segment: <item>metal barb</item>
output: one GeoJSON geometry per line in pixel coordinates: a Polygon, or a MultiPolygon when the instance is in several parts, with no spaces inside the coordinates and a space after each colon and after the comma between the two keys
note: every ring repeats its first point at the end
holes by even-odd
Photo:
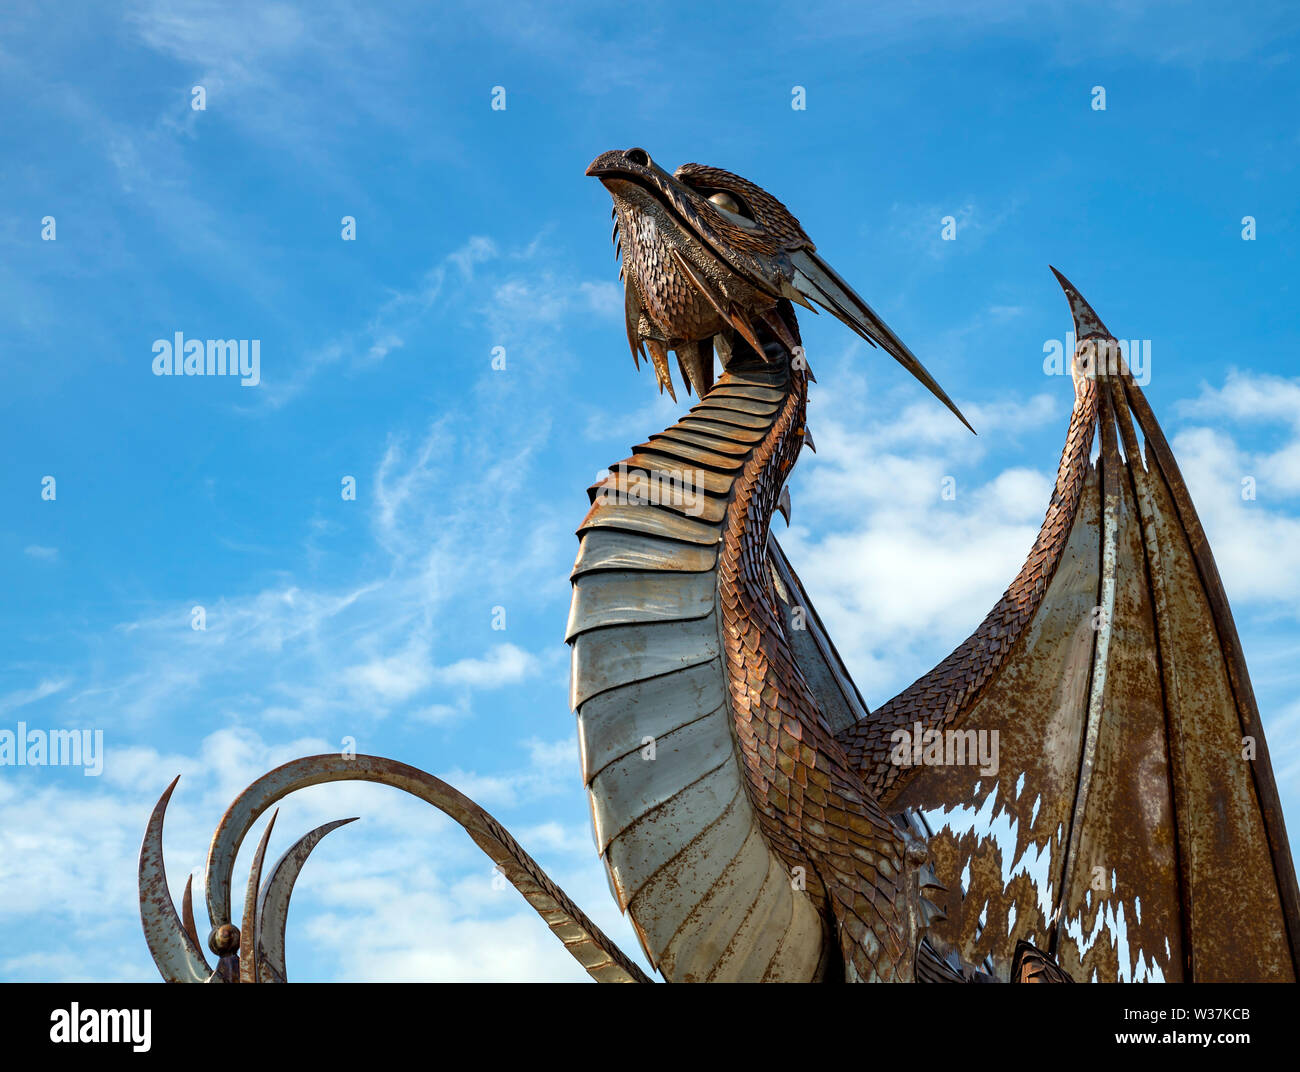
{"type": "Polygon", "coordinates": [[[245,948],[241,949],[240,966],[240,982],[252,983],[258,980],[257,959],[257,943],[254,938],[261,921],[257,898],[266,850],[278,813],[278,808],[271,816],[259,841],[250,869],[246,890],[243,914],[241,918],[241,933],[244,937],[245,948]]]}
{"type": "MultiPolygon", "coordinates": [[[[364,781],[393,786],[425,801],[455,820],[533,907],[594,979],[600,982],[650,982],[650,978],[613,943],[494,819],[473,801],[431,774],[395,760],[365,755],[319,755],[291,761],[256,779],[227,809],[209,845],[206,898],[214,933],[234,929],[230,922],[231,873],[243,839],[262,814],[289,793],[323,782],[364,781]]],[[[152,879],[161,871],[161,816],[172,789],[167,790],[148,825],[140,872],[140,910],[151,952],[163,977],[176,982],[214,980],[198,949],[190,946],[162,884],[162,900],[152,879]],[[170,925],[162,908],[170,911],[170,925]]],[[[277,863],[259,896],[260,926],[255,924],[246,939],[259,951],[259,980],[283,976],[281,906],[286,913],[293,879],[311,847],[341,822],[320,827],[299,842],[277,863]],[[261,963],[263,950],[269,959],[261,963]]],[[[225,956],[221,963],[228,973],[235,956],[225,956]]]]}
{"type": "Polygon", "coordinates": [[[353,817],[323,824],[302,837],[279,858],[261,889],[257,907],[256,947],[257,957],[256,982],[287,982],[285,943],[288,908],[295,883],[309,855],[320,841],[333,830],[357,820],[353,817]]]}
{"type": "Polygon", "coordinates": [[[186,885],[183,896],[182,909],[182,921],[185,932],[197,948],[200,944],[193,909],[193,897],[192,893],[193,879],[193,873],[187,876],[186,885]]]}
{"type": "Polygon", "coordinates": [[[782,488],[777,504],[777,508],[784,518],[788,528],[791,520],[791,498],[789,488],[790,487],[786,486],[782,488]]]}

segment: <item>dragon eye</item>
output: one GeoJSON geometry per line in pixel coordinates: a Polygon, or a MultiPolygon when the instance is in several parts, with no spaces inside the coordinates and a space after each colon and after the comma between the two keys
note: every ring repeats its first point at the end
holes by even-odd
{"type": "Polygon", "coordinates": [[[730,194],[725,191],[718,191],[709,196],[708,200],[715,205],[731,213],[738,215],[743,215],[742,209],[737,200],[730,194]]]}

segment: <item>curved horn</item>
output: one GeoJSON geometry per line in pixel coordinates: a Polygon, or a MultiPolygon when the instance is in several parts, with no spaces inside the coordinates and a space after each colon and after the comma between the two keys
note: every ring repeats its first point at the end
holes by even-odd
{"type": "Polygon", "coordinates": [[[261,891],[257,906],[256,943],[257,982],[287,982],[285,939],[288,907],[295,883],[308,857],[318,843],[332,830],[355,821],[356,817],[334,821],[318,827],[302,837],[277,861],[261,891]]]}
{"type": "Polygon", "coordinates": [[[536,910],[569,951],[596,981],[650,981],[643,971],[579,909],[489,813],[442,780],[407,764],[375,756],[330,754],[302,758],[280,766],[253,782],[230,806],[214,834],[208,857],[207,907],[214,930],[230,923],[232,867],[239,845],[255,821],[267,808],[288,794],[307,786],[335,781],[369,781],[396,787],[433,805],[457,821],[536,910]]]}
{"type": "Polygon", "coordinates": [[[206,982],[216,978],[196,943],[191,940],[178,916],[168,888],[163,854],[162,835],[166,807],[179,779],[179,774],[167,788],[155,806],[148,823],[139,858],[138,879],[141,919],[146,941],[154,961],[164,979],[169,982],[206,982]]]}

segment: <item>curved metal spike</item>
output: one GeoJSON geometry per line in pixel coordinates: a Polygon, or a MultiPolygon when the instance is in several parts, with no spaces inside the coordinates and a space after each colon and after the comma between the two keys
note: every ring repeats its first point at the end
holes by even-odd
{"type": "Polygon", "coordinates": [[[923,890],[930,889],[941,891],[946,891],[947,887],[940,883],[936,875],[932,862],[928,861],[921,866],[919,873],[919,888],[923,890]]]}
{"type": "Polygon", "coordinates": [[[168,982],[209,982],[213,974],[197,944],[192,942],[176,912],[168,887],[163,853],[162,834],[166,807],[179,779],[179,774],[167,788],[156,805],[149,820],[139,856],[138,883],[142,926],[151,955],[161,975],[168,982]]]}
{"type": "Polygon", "coordinates": [[[816,453],[816,447],[810,430],[805,426],[803,430],[803,436],[806,446],[814,453],[816,453]]]}
{"type": "Polygon", "coordinates": [[[240,949],[240,983],[253,983],[258,980],[257,963],[258,944],[254,938],[260,919],[258,896],[265,853],[278,813],[278,808],[271,816],[263,832],[250,867],[240,931],[248,946],[240,949]]]}
{"type": "Polygon", "coordinates": [[[682,349],[676,350],[678,367],[683,379],[687,397],[689,398],[692,393],[692,383],[686,362],[683,360],[682,349]]]}
{"type": "Polygon", "coordinates": [[[182,922],[186,933],[197,948],[201,947],[198,935],[193,909],[193,899],[192,895],[193,873],[187,876],[186,886],[183,895],[182,912],[182,922]]]}
{"type": "Polygon", "coordinates": [[[288,908],[295,882],[310,854],[323,837],[336,828],[356,821],[356,816],[323,824],[302,837],[276,861],[258,898],[256,937],[257,983],[287,982],[285,939],[288,908]]]}
{"type": "Polygon", "coordinates": [[[868,304],[813,249],[805,248],[791,252],[791,263],[795,270],[793,281],[794,287],[825,308],[871,345],[881,347],[930,391],[974,434],[974,429],[939,384],[910,350],[868,304]]]}
{"type": "Polygon", "coordinates": [[[764,320],[777,336],[790,354],[793,354],[798,347],[798,343],[792,335],[776,307],[772,307],[761,311],[761,315],[764,320]]]}
{"type": "Polygon", "coordinates": [[[788,486],[783,487],[778,500],[777,508],[785,519],[787,526],[789,526],[791,517],[791,499],[788,486]]]}
{"type": "Polygon", "coordinates": [[[731,325],[759,355],[767,359],[767,354],[752,325],[739,305],[731,303],[727,315],[731,325]]]}
{"type": "Polygon", "coordinates": [[[291,761],[255,780],[229,807],[213,836],[208,855],[207,906],[214,928],[230,923],[232,870],[239,845],[261,813],[288,794],[311,785],[339,781],[368,781],[392,786],[427,802],[453,818],[543,918],[572,954],[597,981],[651,981],[572,901],[489,813],[447,783],[410,765],[376,756],[325,754],[291,761]]]}
{"type": "Polygon", "coordinates": [[[693,386],[697,395],[702,399],[713,386],[713,350],[711,338],[700,342],[684,342],[676,348],[679,365],[689,394],[693,386]]]}
{"type": "Polygon", "coordinates": [[[674,247],[670,252],[675,264],[679,267],[690,282],[706,299],[723,319],[729,322],[729,315],[723,304],[723,299],[708,282],[704,281],[690,262],[674,247]]]}
{"type": "Polygon", "coordinates": [[[645,355],[639,329],[640,318],[643,311],[639,296],[630,282],[625,287],[625,325],[628,343],[633,356],[635,366],[639,371],[639,362],[645,355]]]}
{"type": "Polygon", "coordinates": [[[1083,298],[1077,289],[1061,272],[1049,265],[1067,297],[1075,327],[1076,340],[1081,341],[1088,338],[1113,338],[1093,309],[1083,298]]]}
{"type": "Polygon", "coordinates": [[[658,381],[661,394],[665,387],[675,403],[677,400],[668,363],[666,347],[662,341],[647,337],[644,341],[646,346],[649,350],[658,381]]]}

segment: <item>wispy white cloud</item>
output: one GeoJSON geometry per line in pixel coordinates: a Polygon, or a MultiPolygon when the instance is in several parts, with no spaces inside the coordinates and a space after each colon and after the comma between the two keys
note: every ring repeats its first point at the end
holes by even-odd
{"type": "Polygon", "coordinates": [[[303,166],[323,168],[330,164],[335,133],[330,124],[318,122],[333,100],[346,100],[350,111],[369,124],[387,128],[415,121],[415,104],[399,89],[401,73],[412,60],[410,32],[385,11],[364,4],[333,2],[310,5],[233,0],[230,4],[204,0],[136,0],[125,16],[133,38],[183,69],[174,107],[165,113],[159,126],[182,135],[193,135],[198,124],[189,106],[191,85],[202,85],[208,92],[208,113],[237,126],[243,135],[292,156],[303,166]],[[312,76],[323,69],[330,72],[328,81],[312,76]]]}
{"type": "MultiPolygon", "coordinates": [[[[893,204],[890,211],[892,228],[902,241],[923,251],[932,258],[975,252],[1015,214],[1018,205],[1013,201],[992,210],[968,200],[959,203],[893,204]]],[[[1008,307],[996,307],[997,311],[990,310],[991,315],[1005,314],[1008,307]]]]}
{"type": "Polygon", "coordinates": [[[63,691],[69,682],[65,679],[49,679],[40,681],[35,687],[11,692],[0,697],[0,713],[7,713],[13,710],[39,701],[63,691]]]}
{"type": "Polygon", "coordinates": [[[392,352],[403,347],[411,332],[420,326],[443,294],[449,268],[455,268],[462,282],[471,282],[476,267],[498,256],[495,243],[483,236],[472,236],[427,270],[419,281],[410,289],[393,293],[380,305],[362,328],[333,339],[313,349],[294,364],[286,377],[278,380],[272,373],[265,376],[252,410],[279,409],[300,395],[314,379],[327,369],[340,364],[351,369],[380,362],[392,352]]]}
{"type": "Polygon", "coordinates": [[[1286,468],[1269,468],[1267,460],[1282,452],[1295,457],[1300,446],[1293,438],[1289,451],[1258,454],[1243,450],[1226,431],[1194,426],[1175,434],[1171,444],[1206,531],[1231,602],[1269,607],[1294,619],[1300,619],[1300,517],[1267,491],[1271,485],[1280,485],[1288,492],[1296,486],[1286,468]]]}
{"type": "Polygon", "coordinates": [[[493,648],[487,656],[462,659],[448,666],[437,669],[434,676],[448,685],[490,689],[520,682],[535,674],[540,666],[537,658],[530,653],[511,643],[504,642],[493,648]]]}
{"type": "MultiPolygon", "coordinates": [[[[294,930],[307,940],[294,940],[289,955],[291,977],[357,980],[583,980],[586,975],[517,892],[495,879],[490,860],[449,820],[419,801],[386,788],[357,783],[335,783],[301,791],[283,802],[270,849],[274,855],[309,828],[342,815],[360,815],[362,823],[318,847],[294,897],[294,930]]],[[[308,736],[272,744],[250,729],[222,729],[203,738],[195,755],[168,754],[142,745],[110,749],[103,778],[92,793],[74,782],[0,781],[0,803],[7,820],[0,828],[0,921],[9,931],[21,921],[42,920],[53,940],[39,951],[0,956],[0,977],[12,980],[150,979],[154,974],[137,927],[135,856],[149,810],[173,773],[183,775],[168,810],[165,843],[172,896],[178,902],[188,872],[201,866],[208,839],[227,803],[254,778],[286,760],[331,750],[328,742],[308,736]]],[[[630,951],[636,943],[600,881],[589,837],[577,825],[521,823],[514,833],[570,893],[630,951]]],[[[569,789],[577,762],[575,741],[528,741],[522,764],[493,777],[455,770],[446,777],[483,802],[511,809],[569,789]]]]}
{"type": "Polygon", "coordinates": [[[423,691],[433,680],[430,645],[426,642],[415,639],[400,652],[348,668],[344,673],[344,681],[359,693],[375,695],[385,703],[402,702],[423,691]]]}
{"type": "Polygon", "coordinates": [[[455,768],[440,776],[482,805],[511,807],[550,796],[573,788],[578,781],[577,774],[580,767],[576,736],[550,741],[532,738],[522,742],[529,755],[529,764],[526,768],[486,774],[455,768]]]}
{"type": "Polygon", "coordinates": [[[1177,410],[1180,415],[1218,420],[1275,421],[1300,426],[1300,378],[1289,378],[1230,367],[1221,387],[1203,384],[1199,397],[1178,403],[1177,410]]]}
{"type": "Polygon", "coordinates": [[[962,407],[982,433],[976,439],[933,399],[898,405],[893,393],[872,402],[872,412],[893,414],[884,420],[866,418],[868,394],[857,373],[841,365],[832,374],[842,389],[816,394],[809,421],[819,449],[811,462],[805,454],[793,486],[793,527],[780,537],[834,639],[873,707],[932,665],[978,623],[1019,568],[1036,535],[1051,491],[1052,459],[1044,458],[1041,468],[1014,465],[990,471],[985,455],[991,443],[1067,422],[1068,399],[1046,395],[962,407]]]}
{"type": "MultiPolygon", "coordinates": [[[[1038,531],[1052,491],[1056,453],[1044,453],[1033,468],[1020,464],[994,466],[983,456],[990,443],[1058,426],[1063,436],[1070,398],[1051,394],[964,407],[982,434],[977,441],[931,401],[898,408],[878,399],[875,408],[895,415],[870,423],[860,413],[868,392],[856,388],[833,393],[814,405],[810,422],[820,451],[794,483],[794,528],[780,537],[871,703],[879,703],[928,669],[975,627],[1018,571],[1038,531]]],[[[1264,413],[1288,424],[1260,451],[1247,451],[1225,427],[1182,426],[1172,441],[1235,608],[1295,619],[1300,602],[1300,521],[1290,503],[1265,493],[1270,486],[1291,495],[1289,461],[1300,446],[1290,402],[1295,383],[1234,373],[1218,388],[1205,388],[1199,398],[1171,407],[1177,414],[1235,415],[1246,421],[1264,413]],[[1257,477],[1259,497],[1243,497],[1243,479],[1257,477]]],[[[834,372],[837,384],[856,374],[841,367],[834,372]]]]}

